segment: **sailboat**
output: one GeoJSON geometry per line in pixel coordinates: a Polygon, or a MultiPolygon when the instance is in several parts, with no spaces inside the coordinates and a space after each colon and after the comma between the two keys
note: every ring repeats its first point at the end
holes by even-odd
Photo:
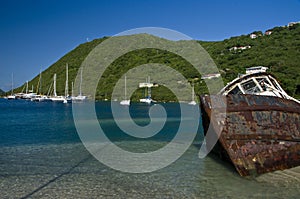
{"type": "Polygon", "coordinates": [[[23,99],[24,95],[28,92],[26,91],[25,90],[26,93],[23,92],[25,88],[27,89],[26,85],[24,85],[21,92],[16,94],[15,95],[16,99],[23,99]]]}
{"type": "Polygon", "coordinates": [[[140,83],[139,87],[141,87],[139,88],[145,87],[146,90],[145,90],[147,94],[145,97],[145,98],[140,99],[140,102],[144,103],[151,104],[152,100],[153,101],[151,97],[151,87],[153,87],[153,85],[154,84],[150,83],[150,78],[149,76],[146,80],[146,83],[140,83]]]}
{"type": "Polygon", "coordinates": [[[68,64],[66,64],[66,76],[65,91],[65,96],[63,102],[63,103],[67,103],[72,101],[71,97],[69,96],[68,87],[68,64]]]}
{"type": "Polygon", "coordinates": [[[127,99],[127,78],[125,74],[125,83],[124,96],[124,100],[123,100],[119,103],[122,105],[130,105],[130,100],[127,99]]]}
{"type": "Polygon", "coordinates": [[[65,100],[64,96],[57,96],[56,87],[56,74],[54,74],[53,81],[53,86],[54,92],[53,90],[53,95],[54,96],[50,97],[51,101],[56,102],[63,102],[65,100]]]}
{"type": "Polygon", "coordinates": [[[21,97],[21,99],[28,99],[28,81],[26,81],[26,87],[25,92],[21,97]]]}
{"type": "Polygon", "coordinates": [[[31,101],[43,102],[44,101],[50,101],[50,98],[49,100],[48,96],[42,94],[42,72],[40,72],[39,82],[38,83],[37,90],[39,90],[39,95],[36,95],[32,96],[31,101]]]}
{"type": "Polygon", "coordinates": [[[188,103],[190,104],[188,105],[196,105],[197,104],[195,100],[194,86],[194,83],[192,86],[192,101],[188,103]]]}
{"type": "Polygon", "coordinates": [[[11,95],[7,96],[8,101],[9,100],[13,100],[17,98],[16,97],[14,94],[13,89],[13,72],[12,74],[12,84],[11,95]]]}
{"type": "Polygon", "coordinates": [[[22,97],[22,99],[28,100],[32,100],[30,99],[37,95],[37,93],[34,93],[33,90],[33,86],[32,84],[32,89],[30,90],[28,90],[28,81],[26,81],[26,92],[22,97]]]}
{"type": "Polygon", "coordinates": [[[82,95],[82,67],[81,69],[80,83],[79,88],[79,95],[77,96],[73,96],[73,82],[72,85],[72,98],[71,96],[72,101],[83,101],[87,99],[87,96],[82,95]]]}

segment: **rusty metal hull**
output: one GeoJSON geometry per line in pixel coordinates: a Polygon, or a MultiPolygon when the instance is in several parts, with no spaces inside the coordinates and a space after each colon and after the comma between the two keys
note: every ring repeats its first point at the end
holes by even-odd
{"type": "Polygon", "coordinates": [[[260,174],[276,170],[282,170],[300,165],[300,104],[294,101],[275,97],[252,95],[234,95],[222,96],[217,95],[213,96],[200,96],[203,124],[205,132],[207,132],[210,121],[213,126],[215,133],[219,135],[218,143],[214,149],[224,158],[231,161],[240,175],[245,176],[255,174],[260,174]]]}

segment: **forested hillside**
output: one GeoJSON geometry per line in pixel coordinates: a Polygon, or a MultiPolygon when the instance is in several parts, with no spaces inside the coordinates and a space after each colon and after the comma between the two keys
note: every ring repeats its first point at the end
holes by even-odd
{"type": "MultiPolygon", "coordinates": [[[[214,42],[198,41],[204,47],[214,60],[216,64],[219,68],[224,82],[228,82],[237,77],[238,74],[245,72],[245,68],[260,65],[268,67],[270,72],[275,75],[285,90],[292,96],[300,99],[300,64],[299,60],[300,56],[300,25],[296,24],[290,27],[277,27],[270,29],[271,33],[268,35],[259,31],[253,32],[257,38],[250,38],[250,34],[230,38],[223,41],[214,42]]],[[[195,90],[198,95],[207,92],[205,85],[200,76],[187,62],[176,55],[168,52],[155,49],[146,49],[128,53],[113,62],[111,66],[107,69],[99,83],[97,94],[97,99],[103,100],[105,98],[109,99],[114,85],[119,78],[129,69],[147,63],[162,63],[170,66],[178,70],[191,82],[195,83],[195,90]]],[[[53,80],[54,73],[57,73],[57,91],[60,95],[64,93],[66,63],[69,67],[69,86],[74,80],[80,66],[83,61],[92,49],[108,37],[103,38],[94,40],[80,45],[68,53],[47,69],[42,72],[42,92],[46,95],[53,80]]],[[[161,87],[153,88],[152,95],[154,99],[164,101],[174,101],[174,96],[167,88],[161,87]]],[[[36,92],[39,79],[39,74],[34,79],[29,82],[29,87],[33,86],[36,92]]],[[[141,97],[142,93],[138,90],[132,97],[133,100],[141,97]]],[[[19,92],[24,88],[25,84],[14,91],[19,92]]]]}
{"type": "Polygon", "coordinates": [[[254,32],[258,37],[252,40],[249,35],[245,35],[228,39],[221,42],[200,42],[203,47],[208,51],[213,58],[219,68],[223,69],[223,78],[225,81],[229,81],[236,77],[238,73],[244,73],[246,67],[257,66],[267,66],[270,72],[276,76],[286,91],[291,95],[295,95],[300,96],[300,61],[299,63],[300,55],[300,24],[297,24],[291,27],[276,27],[270,30],[272,35],[265,35],[261,32],[254,32]],[[229,50],[233,47],[242,47],[251,46],[251,48],[245,49],[229,50]]]}
{"type": "Polygon", "coordinates": [[[2,96],[6,93],[4,91],[0,89],[0,96],[2,96]]]}

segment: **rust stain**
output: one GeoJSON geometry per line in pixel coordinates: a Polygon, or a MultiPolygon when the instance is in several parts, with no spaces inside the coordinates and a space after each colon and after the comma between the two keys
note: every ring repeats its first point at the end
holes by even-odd
{"type": "Polygon", "coordinates": [[[226,158],[233,163],[240,175],[244,176],[252,174],[259,174],[271,171],[285,169],[300,165],[300,104],[293,101],[274,97],[250,95],[231,95],[227,96],[200,96],[204,130],[206,131],[211,121],[216,132],[220,131],[219,144],[218,149],[220,154],[226,154],[226,158]],[[224,114],[226,114],[225,121],[216,123],[224,114]],[[211,106],[213,101],[214,107],[211,106]]]}

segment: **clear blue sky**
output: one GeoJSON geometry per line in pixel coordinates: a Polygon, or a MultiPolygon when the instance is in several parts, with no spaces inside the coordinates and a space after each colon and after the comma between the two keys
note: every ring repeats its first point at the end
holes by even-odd
{"type": "Polygon", "coordinates": [[[275,26],[285,25],[292,21],[300,21],[300,0],[245,0],[203,0],[129,0],[94,0],[90,1],[62,0],[0,0],[0,73],[0,89],[9,90],[11,83],[11,74],[14,73],[14,86],[20,86],[27,80],[31,80],[40,70],[44,70],[73,48],[86,41],[105,36],[110,36],[129,29],[144,27],[160,27],[172,29],[188,35],[194,39],[210,41],[215,40],[222,40],[234,36],[251,33],[256,30],[264,31],[275,26]]]}

